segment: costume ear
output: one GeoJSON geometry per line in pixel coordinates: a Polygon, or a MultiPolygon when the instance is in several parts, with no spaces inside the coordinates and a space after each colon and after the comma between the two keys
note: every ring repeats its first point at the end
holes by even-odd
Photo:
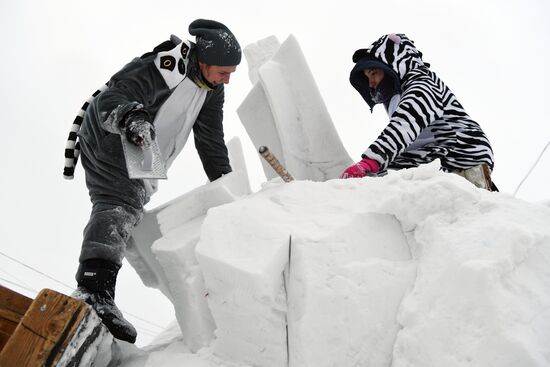
{"type": "Polygon", "coordinates": [[[388,38],[391,40],[396,44],[400,44],[401,42],[401,38],[396,34],[390,34],[389,33],[388,38]]]}
{"type": "Polygon", "coordinates": [[[369,55],[368,50],[369,49],[360,49],[356,51],[355,52],[352,57],[353,62],[356,63],[361,59],[369,55]]]}

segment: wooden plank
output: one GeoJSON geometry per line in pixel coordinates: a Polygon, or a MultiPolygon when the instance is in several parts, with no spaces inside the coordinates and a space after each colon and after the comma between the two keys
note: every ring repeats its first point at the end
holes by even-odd
{"type": "Polygon", "coordinates": [[[90,307],[83,302],[49,289],[43,289],[32,303],[11,337],[0,354],[0,366],[54,366],[61,356],[82,320],[90,311],[90,307]]]}
{"type": "Polygon", "coordinates": [[[26,312],[33,300],[30,298],[16,292],[10,289],[0,285],[0,309],[4,309],[12,311],[18,314],[22,315],[26,312]]]}
{"type": "Polygon", "coordinates": [[[1,352],[10,337],[23,317],[23,316],[30,306],[33,300],[12,290],[0,285],[0,350],[1,352]]]}
{"type": "Polygon", "coordinates": [[[4,310],[0,310],[0,351],[3,349],[7,341],[13,333],[22,318],[22,316],[9,311],[4,310]]]}

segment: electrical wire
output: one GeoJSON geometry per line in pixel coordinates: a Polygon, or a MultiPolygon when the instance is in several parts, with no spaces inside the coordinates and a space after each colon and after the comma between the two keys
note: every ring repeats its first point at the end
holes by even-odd
{"type": "MultiPolygon", "coordinates": [[[[11,281],[2,277],[0,277],[0,282],[4,282],[12,285],[13,286],[23,289],[31,293],[31,298],[34,298],[39,292],[35,289],[27,287],[17,283],[11,281]]],[[[151,337],[156,337],[160,331],[165,328],[158,326],[162,329],[159,331],[155,331],[147,328],[140,325],[141,326],[136,326],[136,329],[140,331],[139,332],[147,335],[151,337]]],[[[157,325],[140,318],[136,316],[134,316],[127,312],[124,312],[128,315],[131,315],[139,320],[152,324],[152,325],[157,326],[157,325]]]]}
{"type": "Polygon", "coordinates": [[[141,332],[148,335],[148,336],[155,337],[159,334],[159,331],[156,331],[149,329],[146,328],[141,325],[140,326],[136,326],[136,328],[141,334],[141,332]]]}
{"type": "Polygon", "coordinates": [[[23,289],[27,291],[29,291],[36,294],[37,292],[36,290],[19,284],[11,281],[7,279],[0,277],[0,281],[2,281],[8,283],[12,285],[23,289]]]}
{"type": "Polygon", "coordinates": [[[32,286],[26,282],[19,278],[15,276],[6,270],[4,269],[0,269],[0,272],[4,274],[10,278],[12,280],[13,285],[17,283],[13,283],[14,282],[16,281],[19,282],[19,286],[23,285],[28,288],[31,288],[32,286]]]}
{"type": "Polygon", "coordinates": [[[526,175],[521,181],[515,190],[513,194],[514,198],[524,182],[530,175],[536,166],[539,162],[549,145],[550,147],[550,140],[546,145],[541,152],[533,165],[527,173],[526,175]]]}
{"type": "Polygon", "coordinates": [[[165,328],[165,327],[142,318],[136,315],[121,309],[122,312],[136,319],[146,323],[153,326],[157,327],[162,330],[166,329],[165,328]]]}
{"type": "MultiPolygon", "coordinates": [[[[1,255],[16,263],[37,273],[49,279],[70,289],[72,293],[75,289],[75,288],[46,274],[45,273],[10,256],[0,251],[0,255],[1,255]]],[[[122,312],[136,319],[158,328],[164,331],[164,327],[158,324],[154,323],[134,314],[121,309],[122,312]]],[[[21,285],[3,278],[0,279],[6,282],[26,290],[32,292],[36,295],[39,291],[21,285]]],[[[150,333],[154,333],[154,331],[140,327],[140,331],[147,331],[150,333]]],[[[155,336],[155,334],[151,336],[155,336]]]]}
{"type": "Polygon", "coordinates": [[[75,288],[50,276],[16,259],[0,251],[0,255],[1,255],[35,272],[59,284],[72,290],[75,288]]]}

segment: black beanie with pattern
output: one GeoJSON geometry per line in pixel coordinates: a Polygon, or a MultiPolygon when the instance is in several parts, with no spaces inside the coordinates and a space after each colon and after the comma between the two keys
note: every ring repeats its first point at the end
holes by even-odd
{"type": "Polygon", "coordinates": [[[202,19],[198,19],[189,24],[189,34],[196,36],[197,57],[199,61],[209,65],[228,66],[235,66],[239,64],[241,60],[241,48],[237,40],[231,31],[223,24],[217,21],[202,19]]]}

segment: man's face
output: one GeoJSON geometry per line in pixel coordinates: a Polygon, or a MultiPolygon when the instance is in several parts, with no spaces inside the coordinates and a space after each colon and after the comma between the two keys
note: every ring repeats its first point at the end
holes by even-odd
{"type": "Polygon", "coordinates": [[[237,66],[225,66],[209,65],[199,62],[200,71],[205,79],[211,84],[215,86],[222,84],[228,84],[230,79],[231,73],[235,72],[237,66]]]}
{"type": "Polygon", "coordinates": [[[384,78],[384,71],[381,69],[365,69],[363,72],[366,77],[368,78],[369,82],[369,87],[373,89],[376,89],[379,84],[384,78]]]}

